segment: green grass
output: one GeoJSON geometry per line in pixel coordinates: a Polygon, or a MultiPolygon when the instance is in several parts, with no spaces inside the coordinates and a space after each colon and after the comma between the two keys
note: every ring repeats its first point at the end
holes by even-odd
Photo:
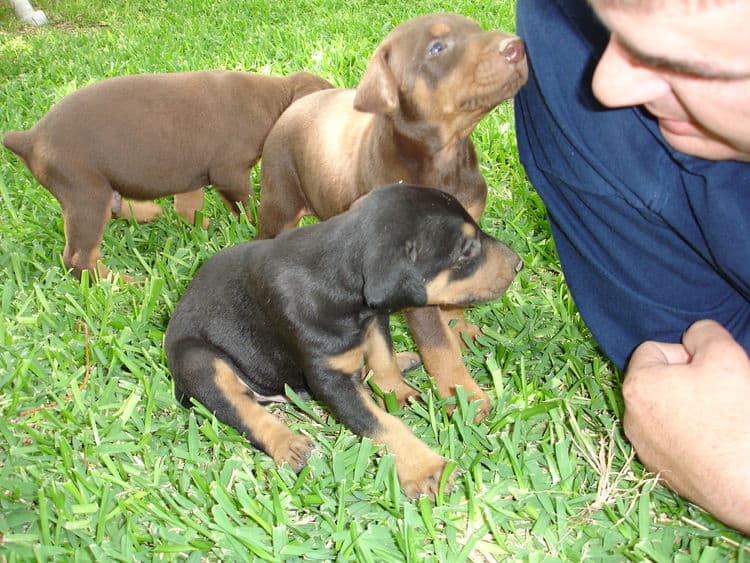
{"type": "MultiPolygon", "coordinates": [[[[112,279],[89,287],[70,278],[62,268],[63,228],[59,205],[7,150],[0,154],[0,561],[55,560],[190,560],[491,561],[495,560],[700,561],[747,560],[750,542],[654,482],[637,461],[621,430],[620,374],[604,358],[582,323],[561,275],[542,204],[527,181],[517,159],[510,104],[506,103],[484,119],[474,137],[491,193],[483,226],[522,253],[527,266],[501,301],[471,310],[470,317],[485,333],[468,346],[464,361],[495,402],[493,411],[481,424],[472,423],[473,408],[459,395],[457,413],[450,419],[423,370],[414,375],[424,399],[399,414],[429,446],[456,461],[461,473],[456,490],[431,501],[408,501],[400,492],[390,456],[350,433],[313,402],[273,407],[296,431],[311,436],[318,450],[302,474],[276,468],[269,457],[249,447],[238,434],[201,409],[185,410],[175,402],[161,346],[170,312],[198,266],[219,249],[254,238],[252,223],[232,219],[212,193],[205,213],[213,220],[208,231],[184,226],[165,200],[166,217],[148,226],[113,220],[107,230],[102,252],[114,271],[141,276],[141,284],[128,285],[112,279]],[[55,406],[24,413],[54,400],[55,406]]],[[[474,17],[485,27],[513,28],[514,3],[466,0],[422,2],[335,2],[124,0],[96,3],[79,0],[38,1],[51,21],[43,30],[20,26],[4,1],[0,5],[0,130],[28,128],[64,95],[93,81],[117,74],[219,68],[285,73],[306,68],[344,87],[355,86],[378,39],[400,21],[425,11],[455,11],[474,17]]],[[[396,318],[393,331],[398,349],[414,347],[402,321],[396,318]]]]}

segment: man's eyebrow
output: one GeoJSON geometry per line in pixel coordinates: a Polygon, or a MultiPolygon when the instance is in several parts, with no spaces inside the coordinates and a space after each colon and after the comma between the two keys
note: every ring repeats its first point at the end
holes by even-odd
{"type": "Polygon", "coordinates": [[[645,66],[698,78],[725,80],[732,80],[750,78],[750,71],[734,71],[723,69],[718,69],[711,63],[700,61],[686,61],[678,60],[652,55],[641,51],[635,46],[626,42],[621,36],[615,36],[617,41],[632,58],[640,64],[645,66]]]}

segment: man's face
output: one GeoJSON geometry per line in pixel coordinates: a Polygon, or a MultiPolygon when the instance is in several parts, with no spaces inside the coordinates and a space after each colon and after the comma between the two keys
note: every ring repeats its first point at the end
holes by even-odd
{"type": "Polygon", "coordinates": [[[649,10],[633,7],[618,7],[600,0],[590,0],[596,12],[611,32],[610,41],[596,69],[593,80],[594,95],[606,106],[615,107],[642,105],[657,119],[664,138],[676,149],[688,154],[714,160],[729,159],[750,161],[750,0],[700,3],[668,0],[658,9],[649,10]],[[689,5],[700,4],[700,8],[689,5]]]}

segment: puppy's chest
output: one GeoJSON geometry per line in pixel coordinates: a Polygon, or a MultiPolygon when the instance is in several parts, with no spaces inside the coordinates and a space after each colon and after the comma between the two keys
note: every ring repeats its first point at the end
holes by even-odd
{"type": "Polygon", "coordinates": [[[455,195],[466,207],[467,201],[472,201],[478,197],[483,197],[486,191],[486,183],[479,169],[478,161],[473,155],[473,151],[460,151],[436,156],[432,158],[416,158],[405,155],[400,159],[402,166],[400,171],[400,177],[388,180],[391,182],[408,183],[435,187],[455,195]]]}

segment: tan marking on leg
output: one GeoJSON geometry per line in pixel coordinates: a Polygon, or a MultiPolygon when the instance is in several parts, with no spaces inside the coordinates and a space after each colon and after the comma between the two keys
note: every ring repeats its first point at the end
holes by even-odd
{"type": "Polygon", "coordinates": [[[283,225],[282,226],[279,232],[280,233],[297,227],[302,219],[307,216],[311,215],[311,212],[307,208],[300,210],[294,218],[283,225]]]}
{"type": "Polygon", "coordinates": [[[365,343],[365,355],[368,367],[373,371],[373,379],[380,389],[385,392],[394,392],[399,406],[404,406],[410,397],[419,397],[419,392],[404,381],[402,371],[398,363],[396,356],[378,329],[377,324],[373,322],[368,330],[365,343]]]}
{"type": "MultiPolygon", "coordinates": [[[[403,490],[410,498],[425,495],[433,498],[438,491],[441,475],[448,460],[431,450],[425,443],[418,439],[404,423],[397,418],[385,412],[374,404],[363,387],[360,391],[363,402],[375,417],[381,429],[370,437],[375,443],[385,445],[394,456],[397,473],[403,490]]],[[[452,488],[455,477],[455,472],[449,479],[447,485],[448,489],[452,488]]]]}
{"type": "Polygon", "coordinates": [[[285,222],[280,222],[279,218],[268,218],[267,214],[263,214],[263,208],[261,204],[260,210],[259,225],[258,239],[272,238],[283,232],[297,227],[302,218],[314,214],[309,209],[305,208],[299,210],[293,218],[285,222]]]}
{"type": "Polygon", "coordinates": [[[364,365],[364,346],[359,346],[352,349],[336,355],[328,357],[326,361],[329,368],[347,374],[353,374],[361,370],[364,365]]]}
{"type": "MultiPolygon", "coordinates": [[[[491,404],[489,398],[472,378],[463,362],[460,346],[456,337],[449,328],[445,314],[437,306],[407,311],[406,317],[411,327],[427,372],[434,378],[439,393],[442,398],[455,396],[455,388],[459,385],[463,387],[470,399],[480,401],[479,411],[474,419],[477,423],[491,411],[491,404]]],[[[455,407],[448,404],[447,409],[450,414],[455,407]]]]}
{"type": "Polygon", "coordinates": [[[404,351],[395,354],[398,367],[402,374],[417,368],[421,365],[422,361],[418,353],[414,352],[404,351]]]}
{"type": "MultiPolygon", "coordinates": [[[[88,270],[94,280],[103,279],[110,275],[110,271],[103,263],[101,257],[101,245],[106,225],[112,215],[112,199],[105,196],[98,198],[92,198],[87,202],[89,207],[85,207],[82,201],[76,200],[70,202],[60,199],[63,212],[65,237],[66,241],[63,253],[63,260],[66,267],[70,269],[75,277],[80,278],[83,270],[88,270]]],[[[121,274],[120,279],[126,283],[134,282],[135,278],[121,274]]]]}
{"type": "Polygon", "coordinates": [[[161,206],[153,202],[143,201],[138,201],[127,199],[123,199],[118,210],[113,208],[112,215],[117,218],[133,219],[140,223],[152,222],[163,214],[161,206]]]}
{"type": "MultiPolygon", "coordinates": [[[[203,208],[204,200],[204,191],[200,188],[193,191],[175,194],[174,199],[174,207],[176,212],[187,222],[191,225],[195,224],[195,214],[203,208]]],[[[202,225],[203,230],[207,228],[210,222],[207,218],[203,218],[202,225]]]]}
{"type": "Polygon", "coordinates": [[[311,441],[304,437],[293,433],[274,416],[266,411],[256,400],[249,395],[250,390],[239,378],[232,367],[218,357],[214,362],[214,381],[218,389],[234,408],[237,416],[245,427],[252,432],[252,437],[262,444],[266,452],[273,458],[277,465],[281,465],[286,462],[296,471],[302,470],[314,446],[311,441]]]}

